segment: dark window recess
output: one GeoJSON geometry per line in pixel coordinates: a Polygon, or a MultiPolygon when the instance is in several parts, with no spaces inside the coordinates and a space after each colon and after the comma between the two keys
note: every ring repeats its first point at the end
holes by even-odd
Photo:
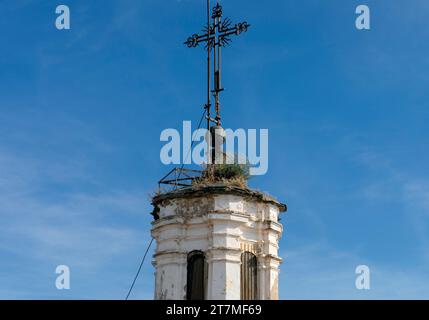
{"type": "Polygon", "coordinates": [[[257,257],[253,253],[249,252],[244,252],[241,256],[241,300],[257,300],[257,257]]]}
{"type": "Polygon", "coordinates": [[[204,300],[205,298],[206,281],[207,275],[207,270],[205,258],[204,253],[199,251],[194,251],[188,254],[187,265],[187,300],[204,300]]]}

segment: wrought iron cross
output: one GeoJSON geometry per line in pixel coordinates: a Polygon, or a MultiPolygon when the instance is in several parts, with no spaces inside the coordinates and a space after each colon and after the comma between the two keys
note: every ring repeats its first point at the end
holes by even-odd
{"type": "Polygon", "coordinates": [[[233,25],[230,18],[222,19],[222,7],[217,3],[210,14],[210,0],[207,0],[207,24],[203,30],[202,29],[203,34],[194,34],[184,43],[190,48],[199,46],[200,43],[205,43],[205,47],[207,50],[207,103],[205,107],[207,111],[207,128],[209,131],[212,123],[214,123],[218,126],[222,125],[221,124],[219,95],[224,89],[221,84],[221,48],[226,46],[232,41],[231,36],[240,34],[247,31],[250,26],[247,22],[243,22],[233,25]],[[211,94],[213,95],[215,108],[215,119],[211,118],[211,94]],[[211,60],[212,50],[213,52],[213,67],[214,71],[213,76],[213,90],[211,87],[211,60]]]}

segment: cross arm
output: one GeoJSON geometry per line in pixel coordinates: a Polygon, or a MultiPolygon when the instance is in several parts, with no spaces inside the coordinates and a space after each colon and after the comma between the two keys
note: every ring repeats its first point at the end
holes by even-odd
{"type": "Polygon", "coordinates": [[[250,26],[251,25],[246,22],[242,22],[234,25],[233,27],[225,28],[222,30],[219,36],[222,37],[227,37],[231,35],[238,35],[242,33],[247,31],[250,26]]]}
{"type": "Polygon", "coordinates": [[[196,47],[202,42],[208,42],[213,40],[214,38],[213,34],[209,37],[208,33],[202,35],[194,34],[187,39],[184,43],[186,45],[190,48],[192,47],[196,47]]]}

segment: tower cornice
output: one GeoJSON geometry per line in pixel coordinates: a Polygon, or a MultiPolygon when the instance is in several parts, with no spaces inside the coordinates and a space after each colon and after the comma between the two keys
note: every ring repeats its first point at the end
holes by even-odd
{"type": "Polygon", "coordinates": [[[280,202],[274,198],[266,194],[259,191],[248,188],[243,188],[226,184],[209,184],[211,185],[193,186],[183,188],[165,193],[162,193],[153,197],[152,204],[156,206],[166,201],[179,198],[192,198],[205,197],[219,195],[238,195],[253,200],[274,205],[278,208],[280,212],[287,212],[287,205],[280,202]]]}

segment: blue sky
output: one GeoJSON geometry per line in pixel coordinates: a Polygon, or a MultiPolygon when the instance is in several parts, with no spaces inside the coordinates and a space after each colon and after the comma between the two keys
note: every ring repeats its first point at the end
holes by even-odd
{"type": "MultiPolygon", "coordinates": [[[[232,128],[268,128],[270,132],[270,165],[268,175],[251,179],[252,187],[268,192],[289,205],[289,212],[282,217],[284,234],[280,244],[281,265],[280,297],[284,299],[339,299],[429,298],[429,196],[428,105],[429,29],[427,22],[429,7],[427,1],[275,0],[263,3],[259,1],[223,0],[224,12],[235,21],[247,20],[253,27],[224,52],[224,93],[222,98],[224,126],[232,128]],[[361,263],[371,268],[371,291],[356,291],[354,269],[361,263]],[[371,31],[358,31],[355,27],[355,7],[365,3],[371,8],[371,31]]],[[[0,298],[37,299],[123,299],[150,238],[150,196],[156,189],[156,183],[168,170],[159,160],[161,129],[180,127],[183,120],[198,121],[204,101],[204,54],[201,49],[189,49],[182,45],[187,36],[199,30],[204,22],[205,1],[181,0],[66,1],[71,10],[71,31],[58,31],[54,26],[56,1],[2,0],[0,4],[0,191],[0,298]],[[55,267],[61,263],[71,267],[71,291],[55,289],[55,267]]],[[[132,298],[149,299],[153,297],[153,269],[148,258],[134,290],[132,298]]]]}

